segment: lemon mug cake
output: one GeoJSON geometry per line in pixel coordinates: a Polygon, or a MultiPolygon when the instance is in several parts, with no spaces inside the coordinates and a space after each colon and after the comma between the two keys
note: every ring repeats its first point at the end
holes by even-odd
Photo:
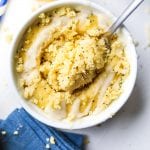
{"type": "Polygon", "coordinates": [[[120,39],[120,35],[116,34],[111,37],[107,36],[107,30],[112,22],[103,14],[86,8],[82,6],[70,7],[72,6],[66,6],[64,7],[60,7],[48,12],[41,13],[28,29],[26,31],[20,46],[17,51],[16,58],[16,64],[17,80],[22,94],[25,99],[36,105],[49,115],[53,115],[58,120],[66,119],[72,121],[90,115],[102,112],[104,110],[120,96],[123,90],[122,86],[130,71],[130,66],[124,50],[124,45],[120,39]]]}

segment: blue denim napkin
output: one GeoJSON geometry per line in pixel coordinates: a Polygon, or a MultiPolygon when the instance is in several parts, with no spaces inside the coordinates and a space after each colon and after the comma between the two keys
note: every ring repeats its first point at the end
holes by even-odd
{"type": "Polygon", "coordinates": [[[36,120],[29,115],[22,107],[21,109],[17,109],[10,114],[6,120],[1,120],[0,123],[0,143],[4,150],[43,150],[47,149],[56,150],[82,150],[83,148],[83,142],[84,136],[82,135],[71,133],[62,132],[55,129],[51,127],[49,127],[36,120]],[[54,140],[55,144],[51,144],[50,140],[49,142],[50,137],[55,139],[54,140]]]}

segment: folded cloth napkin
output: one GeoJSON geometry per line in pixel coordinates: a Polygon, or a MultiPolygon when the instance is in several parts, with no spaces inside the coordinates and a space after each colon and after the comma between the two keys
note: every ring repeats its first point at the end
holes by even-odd
{"type": "Polygon", "coordinates": [[[82,150],[83,148],[83,142],[84,136],[82,135],[72,133],[62,132],[43,124],[30,116],[22,107],[21,109],[17,109],[10,114],[6,120],[0,120],[0,142],[3,150],[42,150],[46,149],[57,150],[82,150]]]}

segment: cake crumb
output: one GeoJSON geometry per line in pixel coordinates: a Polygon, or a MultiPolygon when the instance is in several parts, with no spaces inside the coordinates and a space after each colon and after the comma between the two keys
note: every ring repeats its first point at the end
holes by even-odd
{"type": "Polygon", "coordinates": [[[36,98],[32,98],[34,99],[32,100],[34,104],[38,104],[38,100],[36,98]]]}
{"type": "Polygon", "coordinates": [[[41,13],[38,17],[42,19],[46,17],[45,14],[46,13],[41,13]]]}
{"type": "Polygon", "coordinates": [[[14,135],[18,135],[20,133],[18,131],[14,131],[13,133],[14,135]]]}
{"type": "Polygon", "coordinates": [[[50,149],[50,144],[46,144],[45,148],[48,149],[50,149]]]}
{"type": "Polygon", "coordinates": [[[48,143],[50,139],[48,138],[46,138],[46,140],[48,143]]]}
{"type": "Polygon", "coordinates": [[[55,140],[53,136],[50,137],[50,142],[51,144],[55,144],[55,140]]]}
{"type": "Polygon", "coordinates": [[[11,33],[7,33],[5,37],[7,43],[10,44],[11,43],[13,39],[13,35],[11,33]]]}
{"type": "Polygon", "coordinates": [[[2,31],[4,34],[5,39],[7,43],[11,43],[13,39],[13,34],[12,34],[7,26],[3,26],[2,29],[2,31]]]}
{"type": "Polygon", "coordinates": [[[6,135],[6,131],[2,130],[4,131],[1,131],[2,136],[3,135],[6,135]]]}

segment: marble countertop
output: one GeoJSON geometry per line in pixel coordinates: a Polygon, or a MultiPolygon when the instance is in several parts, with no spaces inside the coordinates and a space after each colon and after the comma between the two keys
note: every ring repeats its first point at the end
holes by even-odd
{"type": "MultiPolygon", "coordinates": [[[[148,150],[150,147],[150,97],[150,47],[147,47],[148,43],[148,39],[146,38],[145,29],[146,26],[150,25],[150,0],[145,0],[144,4],[139,8],[135,12],[126,22],[125,24],[131,33],[133,37],[137,44],[138,64],[138,74],[137,78],[136,85],[132,94],[128,101],[120,111],[111,119],[99,126],[89,128],[75,131],[74,132],[82,133],[88,136],[89,140],[89,144],[87,144],[87,150],[148,150]]],[[[44,4],[38,3],[33,0],[10,0],[7,12],[0,31],[0,119],[5,118],[11,111],[20,106],[16,97],[13,92],[10,84],[10,80],[8,72],[9,66],[9,58],[11,50],[11,38],[13,38],[19,29],[22,25],[26,18],[30,16],[32,12],[36,10],[39,6],[44,4]]],[[[116,15],[118,16],[121,12],[132,0],[92,0],[98,3],[110,10],[116,15]]]]}

